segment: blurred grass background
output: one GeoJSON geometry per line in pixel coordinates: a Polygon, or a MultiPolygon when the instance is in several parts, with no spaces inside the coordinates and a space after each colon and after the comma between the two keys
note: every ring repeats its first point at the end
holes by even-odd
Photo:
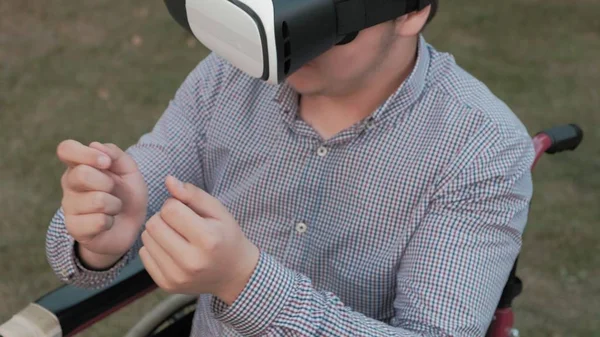
{"type": "MultiPolygon", "coordinates": [[[[207,50],[179,28],[170,18],[161,1],[82,0],[78,1],[0,0],[0,269],[0,322],[59,284],[45,260],[44,237],[49,220],[60,203],[61,193],[58,180],[64,168],[55,157],[55,146],[64,139],[111,141],[123,147],[130,145],[151,128],[186,75],[206,54],[207,50]]],[[[439,49],[453,53],[461,65],[483,81],[517,113],[532,133],[557,124],[576,122],[585,129],[585,142],[576,152],[544,157],[535,174],[535,194],[520,264],[520,275],[525,281],[524,294],[516,300],[517,326],[524,336],[600,336],[600,146],[600,0],[525,0],[481,1],[454,0],[442,1],[439,15],[426,32],[427,39],[439,49]]],[[[83,334],[87,336],[119,336],[164,295],[155,293],[102,322],[83,334]]]]}

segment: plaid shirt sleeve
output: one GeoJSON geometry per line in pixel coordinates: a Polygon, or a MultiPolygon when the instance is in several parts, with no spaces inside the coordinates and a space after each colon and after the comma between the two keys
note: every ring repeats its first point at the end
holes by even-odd
{"type": "Polygon", "coordinates": [[[406,248],[397,273],[396,315],[390,324],[369,318],[349,308],[333,293],[314,289],[309,278],[285,267],[271,256],[263,252],[257,267],[245,289],[230,307],[215,297],[212,301],[212,310],[217,319],[232,326],[243,336],[465,336],[472,337],[485,335],[514,261],[521,247],[521,236],[525,225],[532,192],[530,169],[535,154],[528,134],[505,134],[490,123],[487,130],[476,136],[469,146],[463,148],[441,174],[427,214],[406,248]]]}
{"type": "MultiPolygon", "coordinates": [[[[148,186],[149,200],[146,219],[148,219],[160,209],[169,195],[164,183],[166,176],[170,174],[199,186],[204,186],[201,161],[204,135],[201,127],[209,122],[210,94],[219,85],[218,81],[223,67],[221,61],[212,55],[203,60],[198,66],[186,79],[152,130],[141,137],[137,143],[125,150],[136,162],[148,186]]],[[[51,220],[46,237],[46,253],[49,263],[54,271],[63,282],[86,288],[101,288],[112,282],[127,263],[136,257],[142,244],[139,238],[129,251],[113,266],[107,270],[97,271],[89,270],[79,260],[75,252],[73,239],[66,230],[63,209],[61,207],[51,220]]]]}

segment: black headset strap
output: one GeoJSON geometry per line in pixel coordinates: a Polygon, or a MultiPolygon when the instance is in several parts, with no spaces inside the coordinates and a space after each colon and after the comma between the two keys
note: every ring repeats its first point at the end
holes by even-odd
{"type": "Polygon", "coordinates": [[[350,34],[386,21],[394,19],[405,14],[420,10],[431,4],[431,0],[335,0],[337,19],[337,31],[338,35],[350,34]]]}

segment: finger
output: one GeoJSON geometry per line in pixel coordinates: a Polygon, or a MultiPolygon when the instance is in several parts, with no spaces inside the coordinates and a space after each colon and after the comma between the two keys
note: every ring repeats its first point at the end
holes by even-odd
{"type": "Polygon", "coordinates": [[[166,180],[166,186],[169,192],[172,196],[191,208],[195,212],[200,216],[223,220],[229,215],[229,211],[225,207],[220,201],[209,194],[205,191],[189,183],[183,183],[173,176],[168,176],[166,180]]]}
{"type": "Polygon", "coordinates": [[[77,215],[69,214],[65,213],[65,225],[70,235],[77,241],[84,243],[96,236],[112,228],[114,221],[114,217],[109,215],[97,213],[93,214],[77,215]]]}
{"type": "Polygon", "coordinates": [[[111,159],[112,163],[109,169],[114,173],[118,175],[124,175],[136,172],[138,169],[137,165],[133,158],[117,146],[117,145],[109,143],[102,144],[98,142],[93,142],[89,146],[100,151],[108,155],[111,159]]]}
{"type": "Polygon", "coordinates": [[[188,269],[189,264],[186,262],[193,254],[193,249],[190,243],[178,233],[166,224],[160,215],[155,215],[146,223],[146,231],[151,237],[171,258],[176,263],[183,269],[188,269]]]}
{"type": "Polygon", "coordinates": [[[122,208],[122,201],[113,195],[105,192],[95,191],[79,193],[74,193],[67,197],[69,202],[64,202],[63,209],[64,207],[65,212],[75,215],[79,215],[97,213],[101,213],[114,216],[120,213],[122,208]]]}
{"type": "Polygon", "coordinates": [[[147,231],[144,231],[141,236],[142,241],[148,252],[165,277],[167,281],[172,281],[181,280],[184,273],[182,269],[178,267],[174,260],[161,248],[147,231]]]}
{"type": "Polygon", "coordinates": [[[63,188],[77,192],[98,191],[109,193],[113,191],[115,181],[103,172],[93,167],[85,165],[79,165],[72,168],[69,168],[66,177],[66,184],[63,188]]]}
{"type": "Polygon", "coordinates": [[[170,197],[164,204],[159,213],[159,215],[164,222],[188,242],[195,243],[201,242],[206,219],[204,219],[189,207],[178,200],[170,197]]]}
{"type": "Polygon", "coordinates": [[[74,140],[65,140],[58,145],[57,150],[57,156],[62,162],[71,167],[78,165],[86,165],[100,169],[105,169],[111,166],[111,158],[101,151],[86,146],[74,140]]]}
{"type": "Polygon", "coordinates": [[[169,283],[167,281],[155,260],[152,257],[144,245],[139,251],[139,255],[142,262],[146,270],[151,277],[158,286],[163,289],[167,288],[169,283]]]}

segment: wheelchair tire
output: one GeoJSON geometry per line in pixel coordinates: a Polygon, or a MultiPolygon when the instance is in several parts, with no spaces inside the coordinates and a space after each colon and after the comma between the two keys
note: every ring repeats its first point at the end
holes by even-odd
{"type": "Polygon", "coordinates": [[[193,317],[196,308],[197,296],[183,295],[171,295],[161,302],[148,313],[128,331],[125,337],[147,337],[178,336],[189,336],[193,317]]]}

